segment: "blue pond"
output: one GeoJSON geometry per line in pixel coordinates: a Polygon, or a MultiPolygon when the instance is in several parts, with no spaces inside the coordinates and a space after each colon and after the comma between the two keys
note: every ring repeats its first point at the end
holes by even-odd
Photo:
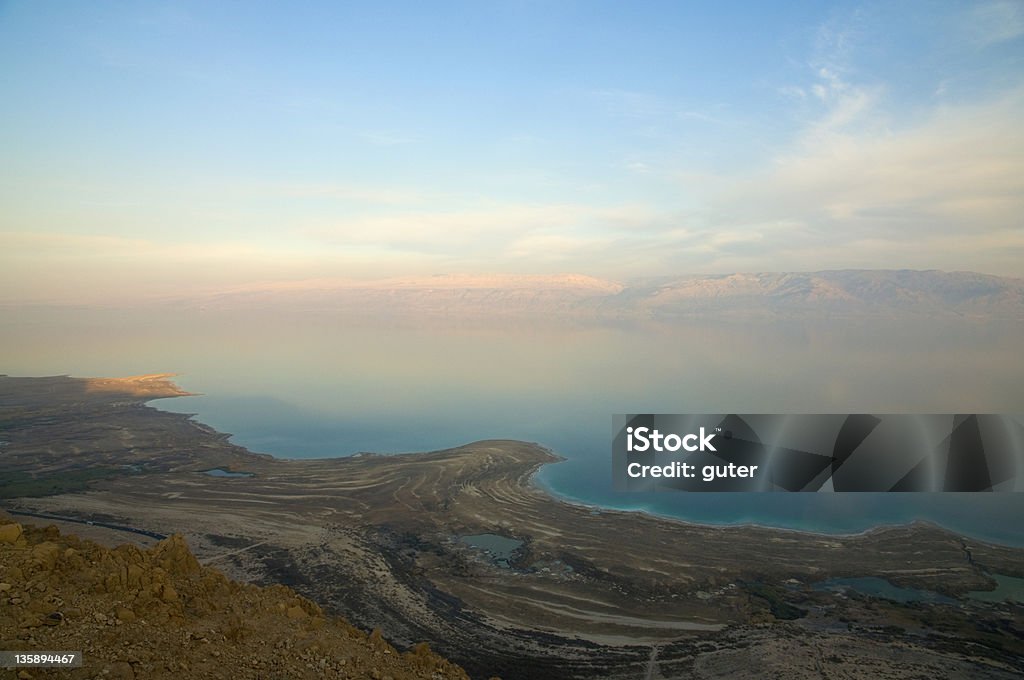
{"type": "Polygon", "coordinates": [[[511,568],[510,561],[515,551],[523,545],[522,541],[493,534],[479,534],[460,537],[460,541],[487,554],[496,565],[506,568],[511,568]]]}
{"type": "Polygon", "coordinates": [[[209,470],[203,471],[204,474],[215,477],[253,477],[254,473],[242,472],[234,472],[216,468],[209,470]]]}
{"type": "Polygon", "coordinates": [[[898,587],[884,579],[873,577],[857,577],[853,578],[832,578],[814,585],[813,589],[819,591],[828,591],[837,592],[852,591],[862,595],[889,600],[902,603],[915,602],[925,602],[941,604],[957,604],[957,600],[941,594],[931,591],[920,589],[898,587]]]}

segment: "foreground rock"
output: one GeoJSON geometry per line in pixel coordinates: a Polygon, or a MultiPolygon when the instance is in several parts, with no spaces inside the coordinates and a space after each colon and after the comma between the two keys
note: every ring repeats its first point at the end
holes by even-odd
{"type": "Polygon", "coordinates": [[[200,566],[180,536],[171,537],[148,551],[127,545],[111,550],[72,536],[63,536],[54,528],[23,527],[0,512],[0,538],[13,540],[0,540],[0,649],[14,651],[83,650],[85,665],[75,670],[0,671],[14,677],[114,678],[394,678],[467,679],[463,670],[420,645],[402,655],[376,632],[368,635],[339,619],[325,616],[317,605],[282,586],[265,588],[233,582],[214,569],[200,566]]]}
{"type": "MultiPolygon", "coordinates": [[[[710,527],[559,502],[530,483],[534,471],[557,458],[537,444],[493,439],[433,453],[287,461],[251,453],[188,416],[148,408],[145,401],[182,394],[164,375],[122,379],[0,378],[0,423],[4,424],[0,498],[24,522],[64,520],[74,533],[107,534],[111,544],[183,533],[197,558],[242,582],[283,585],[365,629],[379,628],[396,646],[411,647],[422,640],[478,677],[496,674],[511,680],[776,677],[797,678],[1011,678],[1024,666],[1024,607],[1013,602],[978,602],[967,593],[995,588],[993,576],[1024,577],[1024,549],[976,541],[927,524],[884,528],[852,536],[827,536],[753,527],[710,527]],[[941,594],[944,601],[900,602],[820,589],[825,579],[861,577],[941,594]],[[473,536],[519,546],[503,556],[466,542],[473,536]],[[204,474],[215,467],[237,474],[227,477],[204,474]]],[[[114,631],[129,630],[152,617],[142,608],[120,600],[101,611],[114,631]]],[[[189,592],[171,582],[171,590],[148,591],[159,608],[188,603],[189,592]]],[[[319,617],[285,598],[281,624],[300,627],[319,617]]],[[[174,647],[158,647],[152,662],[176,662],[174,647]]],[[[192,568],[172,560],[165,572],[192,568]]]]}

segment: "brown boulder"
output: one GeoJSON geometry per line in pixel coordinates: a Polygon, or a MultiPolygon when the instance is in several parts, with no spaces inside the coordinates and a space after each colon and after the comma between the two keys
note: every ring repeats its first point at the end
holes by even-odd
{"type": "Polygon", "coordinates": [[[178,601],[179,597],[177,591],[169,584],[164,584],[161,590],[161,599],[165,602],[171,603],[178,601]]]}
{"type": "Polygon", "coordinates": [[[23,533],[22,526],[17,523],[12,523],[10,524],[0,525],[0,543],[14,544],[21,538],[23,533]]]}
{"type": "Polygon", "coordinates": [[[61,552],[60,548],[57,544],[48,541],[35,545],[32,550],[32,556],[39,564],[47,569],[53,569],[61,552]]]}
{"type": "Polygon", "coordinates": [[[200,565],[189,549],[183,535],[175,534],[157,544],[152,553],[152,558],[154,562],[168,573],[174,575],[186,575],[200,572],[200,565]]]}

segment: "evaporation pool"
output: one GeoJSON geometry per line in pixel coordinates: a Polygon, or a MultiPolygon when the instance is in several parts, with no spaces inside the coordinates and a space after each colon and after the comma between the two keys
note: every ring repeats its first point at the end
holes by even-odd
{"type": "Polygon", "coordinates": [[[850,591],[866,596],[890,600],[901,603],[918,602],[926,602],[940,604],[957,604],[956,600],[947,596],[928,590],[898,587],[884,579],[876,577],[856,577],[854,578],[831,578],[814,585],[813,589],[817,591],[828,591],[837,592],[850,591]]]}
{"type": "Polygon", "coordinates": [[[523,541],[494,534],[478,534],[460,537],[460,542],[487,553],[495,564],[504,568],[511,568],[510,561],[514,552],[523,545],[523,541]]]}
{"type": "Polygon", "coordinates": [[[1024,578],[1014,577],[991,573],[987,574],[997,582],[997,588],[992,591],[972,591],[967,593],[967,597],[974,600],[988,602],[1002,602],[1007,601],[1011,602],[1024,603],[1024,578]]]}
{"type": "Polygon", "coordinates": [[[226,477],[230,478],[241,477],[253,477],[254,473],[242,472],[236,472],[224,470],[219,468],[202,471],[204,474],[215,477],[226,477]]]}

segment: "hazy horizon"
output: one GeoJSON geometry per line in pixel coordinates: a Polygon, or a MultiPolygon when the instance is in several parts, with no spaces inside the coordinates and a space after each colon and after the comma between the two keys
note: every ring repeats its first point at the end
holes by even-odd
{"type": "Polygon", "coordinates": [[[527,678],[938,675],[1008,677],[1021,661],[1024,534],[1024,467],[1024,0],[846,0],[763,2],[552,0],[251,3],[192,0],[0,1],[0,459],[9,557],[31,570],[11,580],[0,619],[20,636],[12,650],[85,648],[82,672],[162,677],[286,674],[401,675],[468,676],[429,655],[435,649],[477,677],[527,678]],[[749,414],[753,417],[671,418],[673,442],[700,441],[701,480],[646,448],[633,452],[649,487],[616,485],[624,459],[615,414],[749,414]],[[97,552],[83,541],[154,543],[156,549],[97,552]],[[208,601],[210,570],[234,602],[208,601]],[[276,585],[257,596],[223,579],[276,585]],[[337,630],[362,652],[322,643],[337,630]]]}
{"type": "Polygon", "coordinates": [[[1024,305],[1024,5],[993,0],[982,2],[746,5],[586,2],[308,4],[252,8],[196,2],[51,5],[18,1],[0,4],[0,60],[8,105],[0,109],[0,351],[3,373],[133,374],[175,371],[210,394],[211,420],[253,405],[260,416],[237,423],[251,436],[277,438],[307,432],[350,447],[393,439],[414,450],[504,434],[562,443],[603,479],[607,418],[612,412],[946,411],[1018,412],[1023,402],[1019,351],[1024,305]],[[696,312],[722,317],[691,324],[696,312]]]}
{"type": "Polygon", "coordinates": [[[936,269],[1024,277],[1024,133],[1024,7],[1015,1],[911,3],[849,2],[721,7],[714,4],[533,3],[345,6],[325,2],[250,10],[204,3],[71,5],[56,11],[41,2],[8,2],[0,6],[0,53],[7,105],[0,112],[0,288],[4,302],[87,302],[151,298],[322,278],[365,279],[468,273],[542,275],[569,272],[615,280],[664,275],[847,269],[936,269]]]}
{"type": "Polygon", "coordinates": [[[334,457],[365,451],[385,453],[438,450],[484,439],[514,439],[541,443],[568,460],[542,469],[537,479],[554,493],[599,506],[641,509],[707,523],[748,522],[826,532],[856,532],[872,526],[926,518],[972,536],[1014,544],[1022,543],[1019,525],[1000,521],[1022,513],[1024,494],[737,494],[623,493],[612,490],[610,447],[612,413],[1024,413],[1024,363],[1018,360],[1024,321],[982,323],[926,318],[832,319],[643,324],[462,324],[441,320],[431,323],[365,323],[344,315],[293,310],[270,313],[263,307],[212,315],[188,310],[89,311],[73,314],[45,310],[26,316],[0,334],[1,373],[29,376],[69,374],[81,378],[175,372],[175,383],[201,396],[153,401],[157,409],[188,413],[253,451],[288,458],[334,457]]]}

